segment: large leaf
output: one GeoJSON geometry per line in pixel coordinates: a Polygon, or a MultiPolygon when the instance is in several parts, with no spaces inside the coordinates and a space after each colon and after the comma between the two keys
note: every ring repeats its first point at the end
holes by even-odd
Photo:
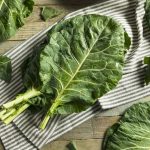
{"type": "Polygon", "coordinates": [[[34,3],[33,0],[1,0],[0,3],[0,36],[0,41],[2,41],[10,37],[15,34],[18,28],[24,25],[25,19],[32,11],[34,3]]]}
{"type": "Polygon", "coordinates": [[[118,83],[121,78],[124,64],[124,60],[126,49],[128,49],[130,45],[130,39],[127,34],[119,23],[111,18],[106,16],[92,14],[90,15],[77,16],[73,18],[61,21],[51,29],[48,35],[49,38],[47,43],[43,46],[26,61],[24,67],[23,80],[27,91],[16,97],[17,98],[12,101],[2,105],[2,118],[8,117],[3,121],[7,124],[10,123],[13,119],[31,105],[40,106],[48,105],[49,108],[45,117],[39,128],[44,129],[50,117],[52,117],[56,114],[68,114],[82,111],[93,105],[97,99],[113,89],[118,83]],[[18,110],[12,109],[17,105],[18,110]],[[11,115],[9,111],[16,111],[11,115]]]}
{"type": "Polygon", "coordinates": [[[105,140],[103,149],[106,150],[124,150],[122,149],[131,150],[135,149],[138,150],[149,150],[150,148],[150,114],[150,102],[147,102],[143,103],[139,103],[134,105],[128,109],[118,123],[113,126],[113,127],[109,129],[106,135],[106,140],[105,140]]]}
{"type": "MultiPolygon", "coordinates": [[[[75,102],[76,100],[84,102],[89,105],[91,105],[100,97],[115,87],[118,83],[122,76],[122,73],[124,61],[124,54],[125,50],[130,44],[129,39],[126,34],[122,26],[117,22],[111,18],[105,16],[95,15],[85,15],[83,16],[79,16],[63,21],[58,24],[50,31],[49,36],[49,44],[41,51],[40,58],[40,68],[39,72],[41,81],[44,85],[49,85],[54,92],[55,96],[53,100],[55,105],[60,106],[59,105],[63,106],[67,103],[75,102]]],[[[46,92],[46,89],[42,87],[42,92],[46,92]]],[[[52,111],[55,111],[54,106],[52,111]]]]}
{"type": "Polygon", "coordinates": [[[11,59],[5,56],[0,56],[0,79],[1,79],[9,83],[11,80],[12,68],[11,63],[11,59]]]}

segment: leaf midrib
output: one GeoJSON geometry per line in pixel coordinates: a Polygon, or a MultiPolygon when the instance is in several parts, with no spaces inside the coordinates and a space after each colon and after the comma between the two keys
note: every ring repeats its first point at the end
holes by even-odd
{"type": "Polygon", "coordinates": [[[10,8],[5,1],[6,0],[2,0],[0,6],[0,12],[4,3],[5,5],[8,9],[11,15],[12,15],[12,12],[10,8]]]}
{"type": "Polygon", "coordinates": [[[96,40],[91,48],[92,49],[89,49],[88,53],[86,55],[76,70],[74,74],[70,79],[67,84],[64,88],[55,99],[56,102],[58,100],[59,101],[61,97],[61,96],[63,93],[67,88],[70,84],[73,79],[79,71],[86,59],[89,55],[95,45],[99,39],[99,38],[103,32],[105,28],[106,28],[110,21],[110,19],[109,19],[107,24],[105,26],[100,34],[98,35],[97,40],[96,40]]]}
{"type": "Polygon", "coordinates": [[[4,0],[2,0],[0,6],[0,11],[4,3],[4,0]]]}

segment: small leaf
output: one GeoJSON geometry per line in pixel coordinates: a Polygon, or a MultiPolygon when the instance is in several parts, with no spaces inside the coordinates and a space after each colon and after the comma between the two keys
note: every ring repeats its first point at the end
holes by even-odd
{"type": "Polygon", "coordinates": [[[42,20],[47,21],[49,19],[51,19],[61,14],[61,11],[53,8],[51,7],[43,7],[41,13],[41,18],[42,20]]]}
{"type": "Polygon", "coordinates": [[[5,56],[0,56],[0,79],[1,79],[8,83],[11,81],[12,68],[11,63],[11,59],[5,56]]]}
{"type": "Polygon", "coordinates": [[[150,65],[150,57],[144,57],[144,64],[146,64],[150,65]]]}
{"type": "Polygon", "coordinates": [[[147,64],[146,68],[145,81],[145,82],[147,86],[150,82],[150,57],[144,57],[144,64],[147,64]]]}
{"type": "Polygon", "coordinates": [[[127,32],[124,33],[125,39],[125,46],[126,50],[129,50],[131,43],[131,39],[127,33],[127,32]]]}
{"type": "Polygon", "coordinates": [[[78,150],[74,141],[70,142],[67,146],[68,150],[78,150]]]}

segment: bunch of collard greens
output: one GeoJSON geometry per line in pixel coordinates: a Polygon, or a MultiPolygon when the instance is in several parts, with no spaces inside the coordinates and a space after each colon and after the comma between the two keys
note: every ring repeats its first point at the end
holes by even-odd
{"type": "Polygon", "coordinates": [[[98,98],[102,96],[115,87],[122,76],[125,54],[126,50],[129,49],[130,43],[130,39],[120,23],[109,17],[93,14],[88,14],[90,15],[77,16],[71,19],[63,20],[53,27],[48,34],[49,39],[33,54],[33,56],[26,61],[23,66],[23,82],[26,89],[25,92],[17,96],[16,99],[7,103],[2,105],[2,109],[0,113],[0,117],[3,122],[7,124],[11,122],[16,117],[31,105],[43,107],[47,112],[39,128],[44,129],[50,117],[52,117],[56,114],[68,114],[81,112],[94,104],[98,98]]]}

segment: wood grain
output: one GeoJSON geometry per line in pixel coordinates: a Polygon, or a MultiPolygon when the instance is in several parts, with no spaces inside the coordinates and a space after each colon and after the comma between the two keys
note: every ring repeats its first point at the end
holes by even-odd
{"type": "Polygon", "coordinates": [[[77,146],[79,149],[80,150],[101,150],[102,140],[103,142],[104,135],[108,127],[112,126],[120,117],[119,116],[105,117],[100,117],[99,115],[85,122],[79,126],[75,128],[69,132],[65,134],[56,140],[44,146],[41,150],[65,150],[67,144],[71,141],[75,141],[77,146]]]}

